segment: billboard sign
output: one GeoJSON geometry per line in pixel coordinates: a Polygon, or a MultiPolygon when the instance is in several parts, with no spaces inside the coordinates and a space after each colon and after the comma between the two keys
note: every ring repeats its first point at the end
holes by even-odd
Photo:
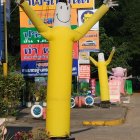
{"type": "MultiPolygon", "coordinates": [[[[95,10],[78,10],[78,24],[79,26],[83,24],[85,22],[95,13],[97,9],[93,9],[95,10]]],[[[98,22],[89,30],[99,30],[99,22],[98,22]]]]}
{"type": "Polygon", "coordinates": [[[34,27],[30,28],[20,28],[20,40],[21,44],[37,44],[42,43],[40,44],[44,43],[48,43],[48,40],[47,40],[41,35],[39,33],[36,29],[37,28],[32,28],[34,27]]]}
{"type": "MultiPolygon", "coordinates": [[[[47,44],[22,44],[21,47],[21,72],[22,72],[24,76],[47,76],[48,74],[48,59],[49,45],[47,44]]],[[[73,50],[73,59],[72,74],[75,76],[79,75],[78,74],[78,43],[74,43],[73,50]]]]}
{"type": "Polygon", "coordinates": [[[24,76],[31,76],[29,77],[36,76],[46,76],[48,73],[48,61],[29,61],[31,62],[27,61],[22,61],[21,64],[21,71],[24,76]]]}
{"type": "Polygon", "coordinates": [[[110,99],[110,101],[111,103],[120,102],[120,88],[121,82],[122,81],[118,80],[113,79],[115,80],[110,80],[109,83],[110,99]]]}
{"type": "MultiPolygon", "coordinates": [[[[34,10],[46,10],[55,9],[56,7],[56,3],[57,5],[58,0],[38,0],[40,1],[36,0],[27,0],[27,1],[29,4],[33,9],[34,10]]],[[[68,1],[71,5],[72,8],[93,8],[94,6],[94,0],[68,0],[68,1]]],[[[20,10],[21,11],[22,11],[21,7],[20,10]]]]}
{"type": "MultiPolygon", "coordinates": [[[[47,76],[48,74],[48,61],[41,61],[37,60],[39,61],[21,61],[21,71],[24,76],[28,76],[32,77],[39,76],[47,76]]],[[[78,61],[77,59],[73,59],[72,74],[73,76],[77,76],[78,74],[78,61]]]]}
{"type": "Polygon", "coordinates": [[[48,60],[48,44],[22,44],[21,47],[21,61],[33,61],[37,60],[35,61],[41,60],[39,61],[44,60],[48,60]]]}
{"type": "Polygon", "coordinates": [[[78,74],[78,59],[73,59],[72,74],[73,76],[77,76],[78,74]]]}
{"type": "Polygon", "coordinates": [[[80,65],[79,68],[79,75],[78,75],[80,79],[90,79],[90,65],[80,65]]]}
{"type": "Polygon", "coordinates": [[[73,46],[73,55],[72,53],[73,57],[73,61],[72,70],[72,74],[73,76],[77,76],[78,74],[78,42],[75,42],[73,46]]]}
{"type": "MultiPolygon", "coordinates": [[[[24,76],[47,76],[48,74],[48,55],[49,47],[48,40],[47,40],[39,33],[30,20],[24,12],[20,9],[20,33],[21,53],[21,68],[22,66],[21,72],[22,72],[24,76]]],[[[52,27],[54,22],[54,15],[55,10],[52,10],[55,8],[50,8],[50,6],[52,7],[56,4],[53,4],[53,1],[49,1],[40,0],[42,1],[31,0],[27,0],[32,7],[45,24],[46,24],[50,27],[52,27]],[[48,10],[48,6],[49,4],[49,8],[48,10]],[[46,4],[47,2],[47,6],[46,4]]],[[[73,59],[72,74],[76,76],[78,75],[78,42],[75,42],[73,46],[73,59]]],[[[71,28],[74,29],[77,27],[77,9],[72,9],[71,12],[71,28]]],[[[79,1],[75,2],[76,3],[79,1]]],[[[87,1],[82,1],[85,2],[87,1]]]]}
{"type": "Polygon", "coordinates": [[[22,72],[24,76],[46,76],[48,73],[48,44],[22,44],[21,47],[21,72],[22,72]]]}
{"type": "Polygon", "coordinates": [[[84,37],[79,40],[79,51],[81,52],[85,51],[83,52],[99,52],[99,31],[89,31],[84,37]]]}
{"type": "Polygon", "coordinates": [[[91,54],[88,52],[79,52],[79,64],[90,64],[90,60],[87,58],[82,56],[87,56],[87,57],[91,54]]]}
{"type": "MultiPolygon", "coordinates": [[[[53,27],[55,10],[47,10],[45,11],[36,11],[37,15],[41,18],[44,23],[51,27],[52,25],[53,27]]],[[[27,16],[25,13],[26,12],[20,12],[20,27],[28,27],[26,28],[34,27],[34,26],[31,21],[27,16]]],[[[72,9],[71,12],[71,25],[77,25],[77,11],[76,9],[72,9]]]]}

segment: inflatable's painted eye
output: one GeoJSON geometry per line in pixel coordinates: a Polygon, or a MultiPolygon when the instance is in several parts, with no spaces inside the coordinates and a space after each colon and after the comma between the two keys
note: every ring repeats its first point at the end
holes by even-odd
{"type": "Polygon", "coordinates": [[[70,7],[67,7],[67,11],[69,8],[70,7]]]}
{"type": "Polygon", "coordinates": [[[62,6],[59,8],[62,9],[62,6]]]}

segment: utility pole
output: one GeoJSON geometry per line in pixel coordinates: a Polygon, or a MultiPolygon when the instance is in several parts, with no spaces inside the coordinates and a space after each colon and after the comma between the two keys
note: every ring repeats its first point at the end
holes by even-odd
{"type": "Polygon", "coordinates": [[[5,48],[5,62],[3,64],[3,73],[4,77],[7,77],[8,73],[8,56],[7,43],[7,25],[6,12],[6,0],[3,0],[4,12],[4,36],[5,44],[4,42],[5,46],[4,44],[5,48]]]}
{"type": "Polygon", "coordinates": [[[3,15],[4,11],[3,8],[3,4],[2,0],[0,0],[0,65],[2,65],[3,57],[4,41],[4,13],[3,15]]]}

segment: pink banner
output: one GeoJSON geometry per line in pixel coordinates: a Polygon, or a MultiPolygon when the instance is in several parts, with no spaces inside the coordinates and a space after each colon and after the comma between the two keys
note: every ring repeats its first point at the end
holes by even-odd
{"type": "Polygon", "coordinates": [[[112,79],[114,80],[110,80],[109,83],[110,97],[110,102],[114,103],[115,102],[120,102],[120,87],[121,83],[120,80],[112,79]]]}

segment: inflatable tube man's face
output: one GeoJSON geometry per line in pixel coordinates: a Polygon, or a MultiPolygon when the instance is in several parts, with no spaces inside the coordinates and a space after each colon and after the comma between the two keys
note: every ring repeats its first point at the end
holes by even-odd
{"type": "Polygon", "coordinates": [[[70,4],[65,1],[64,2],[60,2],[61,0],[57,3],[56,8],[54,20],[54,26],[70,26],[70,20],[71,14],[70,16],[71,13],[70,4]]]}
{"type": "Polygon", "coordinates": [[[99,53],[98,56],[98,62],[101,61],[105,61],[104,57],[104,53],[99,53]]]}

